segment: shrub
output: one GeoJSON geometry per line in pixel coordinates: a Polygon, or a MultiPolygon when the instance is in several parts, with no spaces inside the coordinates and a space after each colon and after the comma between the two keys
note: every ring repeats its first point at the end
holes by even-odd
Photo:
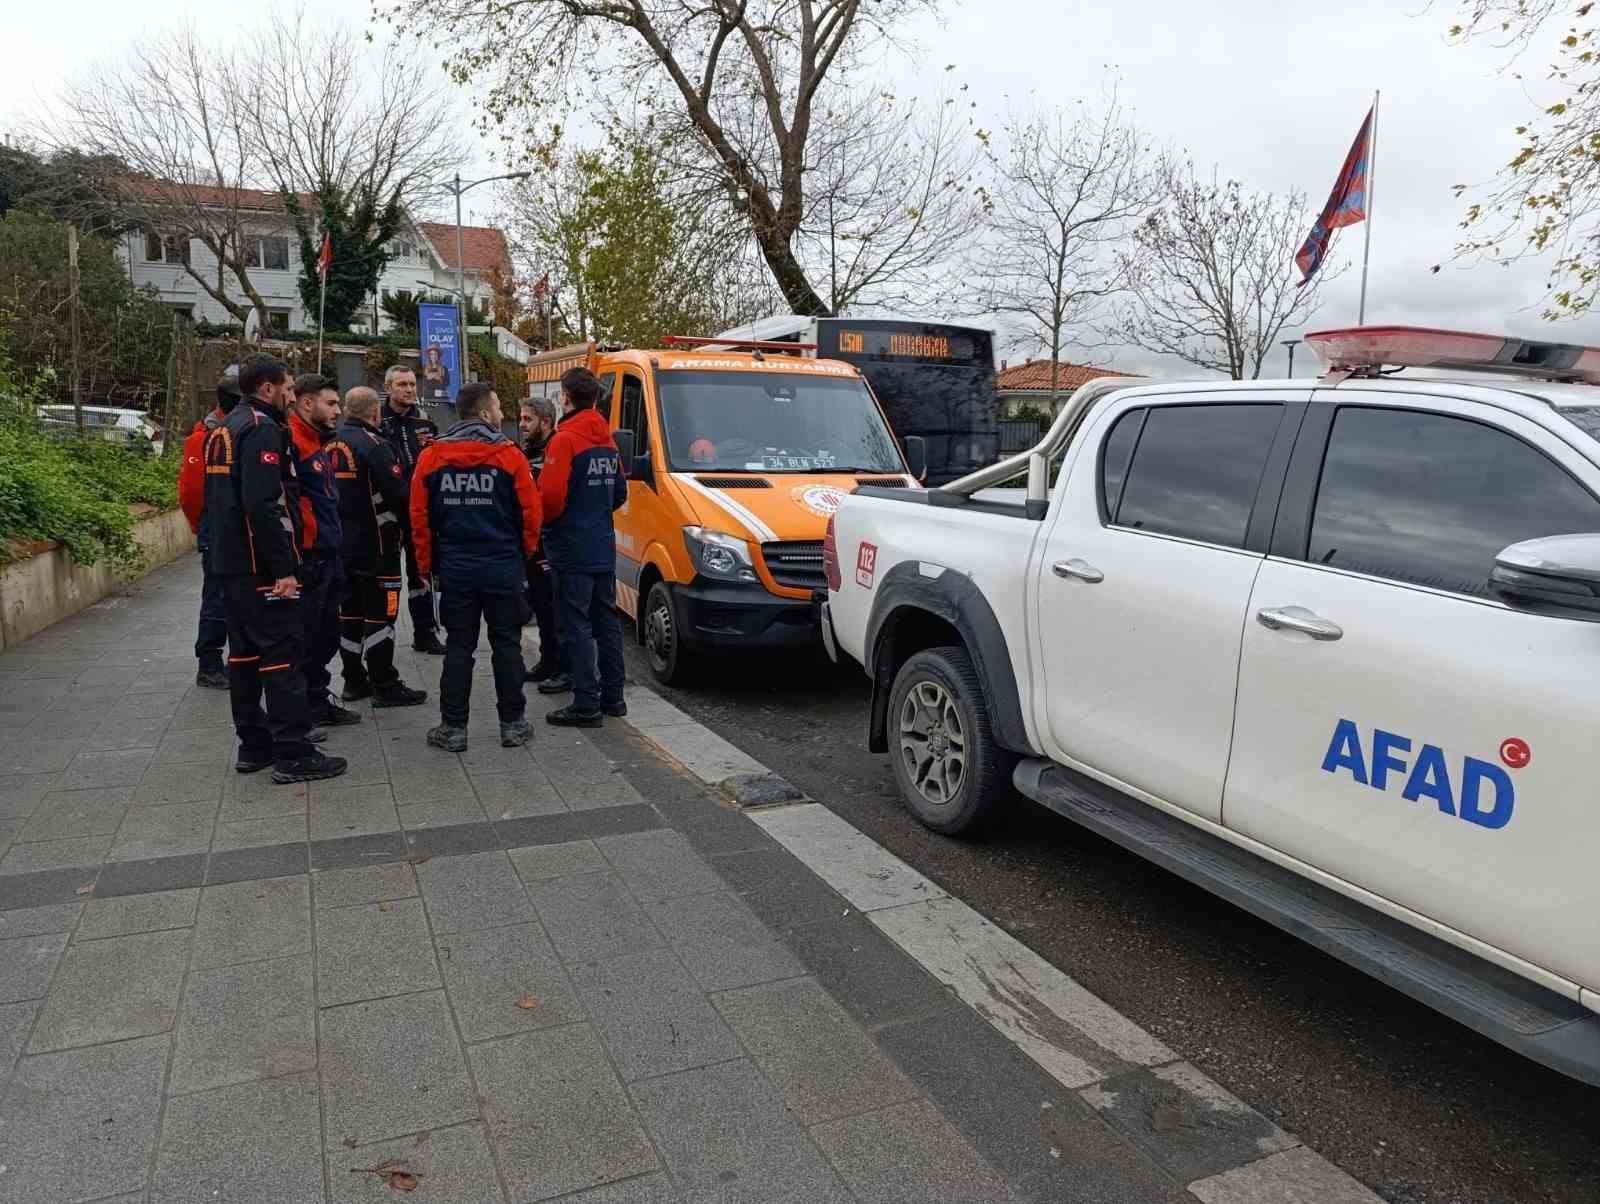
{"type": "Polygon", "coordinates": [[[128,506],[141,502],[164,510],[175,506],[178,457],[151,457],[139,450],[92,439],[57,441],[46,438],[36,421],[33,390],[19,385],[9,364],[0,360],[0,565],[15,557],[13,542],[56,540],[66,545],[75,563],[90,564],[107,557],[121,568],[137,568],[143,554],[133,537],[135,518],[128,506]]]}

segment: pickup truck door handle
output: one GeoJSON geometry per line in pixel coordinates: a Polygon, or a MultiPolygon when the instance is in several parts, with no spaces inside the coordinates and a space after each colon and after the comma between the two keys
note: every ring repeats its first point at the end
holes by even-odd
{"type": "Polygon", "coordinates": [[[1104,579],[1104,573],[1078,557],[1065,560],[1056,562],[1052,566],[1052,570],[1056,576],[1063,578],[1074,578],[1090,583],[1101,583],[1104,579]]]}
{"type": "Polygon", "coordinates": [[[1256,617],[1262,625],[1272,630],[1291,630],[1301,632],[1321,641],[1333,641],[1342,638],[1343,629],[1338,625],[1317,615],[1302,606],[1287,606],[1278,608],[1265,608],[1258,611],[1256,617]]]}

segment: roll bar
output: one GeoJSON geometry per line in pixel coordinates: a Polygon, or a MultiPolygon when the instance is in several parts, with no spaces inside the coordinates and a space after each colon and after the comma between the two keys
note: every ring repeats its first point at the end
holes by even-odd
{"type": "Polygon", "coordinates": [[[1012,456],[929,492],[968,497],[982,489],[994,486],[1027,472],[1026,501],[1030,508],[1048,503],[1049,478],[1048,467],[1050,460],[1066,446],[1079,423],[1094,402],[1111,393],[1151,382],[1139,378],[1105,377],[1089,381],[1077,389],[1063,406],[1048,430],[1032,449],[1012,456]]]}

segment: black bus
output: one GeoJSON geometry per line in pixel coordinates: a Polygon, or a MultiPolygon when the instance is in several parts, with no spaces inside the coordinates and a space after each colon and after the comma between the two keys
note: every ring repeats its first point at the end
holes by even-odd
{"type": "Polygon", "coordinates": [[[920,436],[927,442],[927,485],[941,485],[994,463],[999,457],[999,402],[991,332],[978,328],[901,319],[806,318],[780,315],[722,334],[724,338],[815,343],[818,358],[843,360],[858,367],[877,396],[897,437],[920,436]]]}

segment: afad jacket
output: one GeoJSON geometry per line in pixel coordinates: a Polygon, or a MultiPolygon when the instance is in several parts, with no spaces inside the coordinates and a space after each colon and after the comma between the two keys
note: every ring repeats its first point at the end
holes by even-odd
{"type": "Polygon", "coordinates": [[[333,469],[339,492],[342,557],[346,568],[355,574],[399,576],[405,525],[409,520],[409,492],[406,473],[389,442],[381,436],[376,426],[359,418],[343,417],[324,450],[333,469]]]}
{"type": "Polygon", "coordinates": [[[413,543],[420,572],[437,576],[444,591],[521,592],[525,587],[525,560],[537,550],[541,521],[541,504],[526,458],[515,443],[480,419],[463,420],[422,451],[411,483],[410,510],[413,543]]]}
{"type": "Polygon", "coordinates": [[[628,484],[621,467],[620,452],[611,437],[606,417],[592,408],[575,412],[563,419],[547,445],[538,485],[545,518],[545,554],[557,572],[615,573],[616,564],[613,512],[628,500],[628,484]]]}
{"type": "Polygon", "coordinates": [[[204,464],[204,447],[207,435],[224,420],[225,416],[220,408],[214,408],[196,424],[182,445],[182,459],[178,479],[178,502],[193,532],[199,535],[203,516],[206,474],[204,464]]]}
{"type": "Polygon", "coordinates": [[[301,549],[308,559],[331,559],[340,555],[342,540],[340,513],[340,492],[325,446],[324,435],[292,410],[289,416],[289,430],[295,455],[297,501],[300,513],[301,549]]]}
{"type": "Polygon", "coordinates": [[[277,413],[264,403],[250,397],[241,401],[207,437],[204,447],[205,486],[204,509],[210,535],[208,558],[212,572],[221,575],[252,575],[264,582],[295,575],[300,563],[299,509],[290,503],[295,471],[291,440],[277,413]]]}

